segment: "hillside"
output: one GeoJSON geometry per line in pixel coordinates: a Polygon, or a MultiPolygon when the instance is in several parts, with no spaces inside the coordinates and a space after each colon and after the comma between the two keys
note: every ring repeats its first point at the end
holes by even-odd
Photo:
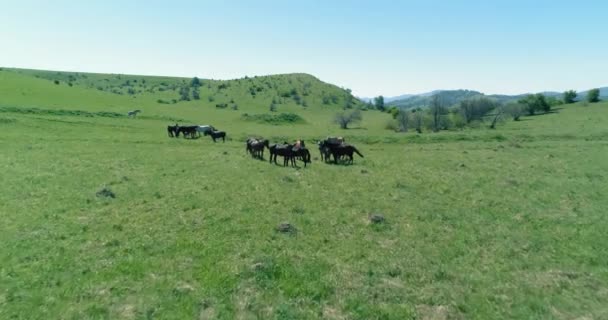
{"type": "Polygon", "coordinates": [[[135,107],[144,109],[159,107],[172,108],[178,106],[194,106],[198,108],[213,108],[261,112],[268,112],[272,103],[278,112],[302,109],[341,109],[347,106],[353,107],[361,105],[360,101],[353,97],[349,92],[334,85],[325,83],[310,75],[304,74],[291,74],[249,77],[232,80],[220,80],[168,77],[47,71],[37,70],[0,68],[0,104],[8,105],[13,104],[20,105],[48,107],[59,103],[64,107],[76,107],[83,108],[102,105],[111,107],[128,102],[135,107]]]}

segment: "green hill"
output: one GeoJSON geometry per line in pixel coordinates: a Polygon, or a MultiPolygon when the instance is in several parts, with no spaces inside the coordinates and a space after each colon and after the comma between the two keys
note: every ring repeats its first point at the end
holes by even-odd
{"type": "Polygon", "coordinates": [[[199,108],[217,108],[236,109],[251,112],[268,112],[272,103],[277,112],[291,111],[303,109],[337,109],[361,106],[361,102],[353,97],[348,91],[324,82],[308,74],[291,74],[249,77],[232,80],[217,80],[188,78],[66,72],[3,68],[0,72],[0,103],[5,104],[33,105],[43,107],[92,108],[99,107],[112,108],[128,105],[142,109],[161,107],[193,106],[199,108]]]}

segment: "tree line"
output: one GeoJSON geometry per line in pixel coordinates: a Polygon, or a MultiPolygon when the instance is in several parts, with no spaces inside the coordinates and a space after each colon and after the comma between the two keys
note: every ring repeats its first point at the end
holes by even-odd
{"type": "MultiPolygon", "coordinates": [[[[481,95],[463,100],[455,106],[448,105],[446,97],[440,92],[432,96],[428,106],[411,109],[387,108],[383,96],[379,96],[367,103],[367,108],[390,113],[393,119],[387,125],[387,129],[403,132],[413,130],[420,133],[424,130],[435,132],[448,129],[478,126],[485,121],[489,119],[489,127],[494,129],[498,123],[506,118],[510,118],[515,121],[519,121],[524,114],[530,116],[551,113],[555,106],[575,103],[578,96],[577,92],[573,90],[564,91],[561,99],[554,97],[548,97],[542,94],[530,94],[518,100],[502,104],[492,98],[481,95]]],[[[350,124],[362,121],[362,113],[358,110],[340,112],[334,116],[334,122],[343,129],[347,129],[350,124]]],[[[600,101],[600,89],[592,89],[587,92],[585,101],[589,103],[595,103],[600,101]]]]}

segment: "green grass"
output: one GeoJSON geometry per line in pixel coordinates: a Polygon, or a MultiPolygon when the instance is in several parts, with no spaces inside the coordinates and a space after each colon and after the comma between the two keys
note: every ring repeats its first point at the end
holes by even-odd
{"type": "Polygon", "coordinates": [[[267,113],[264,104],[219,111],[213,105],[197,106],[192,102],[161,106],[152,94],[137,107],[144,110],[141,118],[97,116],[99,112],[123,113],[132,109],[132,98],[75,85],[71,87],[6,70],[0,72],[0,166],[3,170],[0,188],[0,319],[234,319],[410,319],[600,319],[608,317],[608,241],[606,163],[608,155],[608,103],[566,106],[557,113],[505,122],[496,130],[478,129],[430,134],[401,134],[383,130],[389,115],[370,111],[363,113],[364,120],[356,129],[340,130],[329,122],[335,110],[312,104],[281,112],[296,112],[306,123],[277,126],[242,120],[242,113],[267,113]],[[343,135],[365,155],[350,166],[327,165],[315,160],[309,168],[285,168],[254,160],[244,154],[244,138],[253,134],[280,140],[302,138],[309,142],[327,135],[343,135]],[[166,138],[168,119],[186,119],[195,123],[209,123],[229,133],[227,143],[214,143],[207,137],[195,140],[166,138]],[[290,222],[297,230],[287,235],[275,230],[281,222],[290,222]],[[381,213],[387,220],[382,224],[370,224],[368,214],[381,213]],[[113,191],[115,199],[95,195],[104,188],[113,191]]]}

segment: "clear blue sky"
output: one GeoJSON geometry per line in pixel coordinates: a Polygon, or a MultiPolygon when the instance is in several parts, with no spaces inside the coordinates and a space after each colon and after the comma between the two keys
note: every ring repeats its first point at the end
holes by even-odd
{"type": "Polygon", "coordinates": [[[298,72],[310,73],[325,81],[349,88],[358,96],[394,95],[423,92],[438,89],[475,89],[487,93],[518,93],[547,90],[583,89],[608,85],[608,1],[515,0],[481,1],[412,1],[358,0],[258,1],[61,1],[3,0],[0,4],[0,66],[80,71],[182,76],[224,79],[255,75],[298,72]]]}

